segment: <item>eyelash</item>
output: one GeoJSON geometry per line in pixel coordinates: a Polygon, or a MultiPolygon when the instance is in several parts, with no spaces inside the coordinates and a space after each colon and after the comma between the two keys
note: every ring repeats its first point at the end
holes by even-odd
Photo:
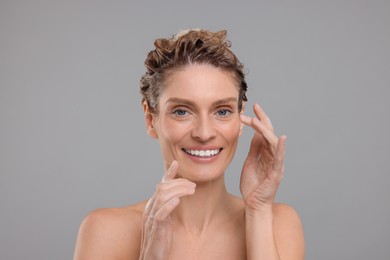
{"type": "Polygon", "coordinates": [[[184,109],[176,109],[172,111],[172,115],[173,114],[176,116],[180,117],[184,117],[186,115],[180,114],[179,113],[183,112],[187,114],[188,114],[188,111],[184,109]]]}
{"type": "Polygon", "coordinates": [[[230,109],[226,108],[222,108],[220,109],[216,112],[218,115],[219,116],[226,117],[233,113],[234,112],[230,109]],[[224,112],[226,114],[220,114],[220,112],[224,112]]]}
{"type": "MultiPolygon", "coordinates": [[[[218,116],[223,117],[227,117],[233,113],[235,112],[229,108],[219,108],[215,114],[218,116]],[[220,113],[222,112],[223,114],[220,113]]],[[[177,117],[184,117],[188,116],[189,112],[185,109],[179,108],[178,109],[174,109],[172,112],[173,115],[177,117]]]]}

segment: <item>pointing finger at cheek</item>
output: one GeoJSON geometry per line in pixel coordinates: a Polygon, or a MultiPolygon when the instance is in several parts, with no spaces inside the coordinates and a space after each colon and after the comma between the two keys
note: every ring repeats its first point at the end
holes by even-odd
{"type": "Polygon", "coordinates": [[[243,123],[248,126],[251,126],[251,119],[250,117],[243,114],[240,114],[240,118],[243,123]]]}
{"type": "Polygon", "coordinates": [[[267,127],[259,118],[255,117],[252,118],[244,115],[240,115],[241,121],[248,126],[252,128],[257,132],[259,133],[272,145],[273,149],[276,148],[277,140],[277,138],[272,130],[267,127]]]}
{"type": "Polygon", "coordinates": [[[166,170],[162,179],[162,183],[166,183],[169,180],[173,180],[175,178],[177,171],[178,167],[178,163],[175,159],[171,164],[169,168],[166,170]]]}
{"type": "Polygon", "coordinates": [[[268,117],[264,111],[260,106],[260,105],[256,103],[254,106],[254,111],[256,115],[260,121],[264,122],[264,123],[267,127],[268,128],[272,131],[274,131],[274,129],[271,122],[270,118],[268,117]]]}

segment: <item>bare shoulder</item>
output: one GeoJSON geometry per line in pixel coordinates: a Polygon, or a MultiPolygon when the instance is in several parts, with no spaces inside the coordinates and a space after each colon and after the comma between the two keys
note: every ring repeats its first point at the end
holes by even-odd
{"type": "Polygon", "coordinates": [[[278,204],[274,204],[273,210],[274,220],[274,228],[275,240],[277,244],[281,259],[291,259],[287,256],[299,256],[295,259],[304,259],[305,244],[304,240],[304,236],[302,223],[299,216],[294,208],[286,204],[276,203],[278,204]]]}
{"type": "Polygon", "coordinates": [[[107,208],[95,210],[88,214],[81,223],[77,240],[74,258],[76,260],[83,259],[138,259],[140,242],[142,233],[142,215],[146,202],[142,202],[131,206],[120,208],[107,208]]]}

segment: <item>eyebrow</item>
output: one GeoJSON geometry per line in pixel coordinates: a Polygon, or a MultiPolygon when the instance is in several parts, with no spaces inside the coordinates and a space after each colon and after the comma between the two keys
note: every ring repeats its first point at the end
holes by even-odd
{"type": "MultiPolygon", "coordinates": [[[[180,103],[186,105],[193,106],[194,104],[194,102],[190,100],[186,99],[179,98],[173,97],[167,100],[165,104],[172,103],[180,103]]],[[[213,103],[214,106],[216,106],[232,102],[237,102],[237,98],[235,97],[228,97],[230,98],[226,98],[218,100],[214,102],[213,103]]]]}

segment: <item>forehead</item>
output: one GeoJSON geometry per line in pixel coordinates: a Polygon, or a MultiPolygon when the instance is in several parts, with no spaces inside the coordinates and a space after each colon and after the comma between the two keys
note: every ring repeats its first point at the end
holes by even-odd
{"type": "Polygon", "coordinates": [[[173,96],[180,98],[184,98],[191,99],[195,101],[199,99],[211,100],[236,97],[238,101],[238,94],[239,94],[237,81],[232,72],[207,64],[191,64],[177,70],[172,71],[167,78],[164,84],[164,88],[160,98],[160,102],[173,96]]]}

